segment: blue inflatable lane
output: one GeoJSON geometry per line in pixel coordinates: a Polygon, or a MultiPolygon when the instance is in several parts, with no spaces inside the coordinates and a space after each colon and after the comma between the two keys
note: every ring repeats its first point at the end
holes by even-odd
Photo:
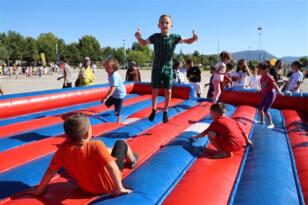
{"type": "Polygon", "coordinates": [[[229,204],[246,205],[250,204],[278,205],[282,204],[291,205],[295,205],[300,204],[299,197],[296,186],[296,176],[292,167],[292,163],[286,138],[286,134],[284,128],[284,124],[281,112],[275,109],[271,109],[270,112],[272,116],[275,127],[274,129],[268,129],[265,125],[256,124],[253,133],[254,149],[249,153],[234,197],[229,200],[229,204]]]}
{"type": "MultiPolygon", "coordinates": [[[[51,136],[58,135],[64,133],[63,126],[63,122],[55,125],[50,126],[39,129],[33,130],[5,138],[0,139],[0,151],[4,151],[12,148],[18,146],[34,141],[40,140],[51,136]]],[[[151,100],[148,100],[140,102],[124,107],[122,111],[122,120],[126,119],[130,115],[136,112],[151,106],[151,100]]],[[[104,112],[94,115],[89,118],[92,126],[94,125],[106,122],[116,122],[116,117],[114,114],[114,110],[104,112]]],[[[162,102],[164,98],[159,95],[158,102],[162,102]]]]}
{"type": "MultiPolygon", "coordinates": [[[[101,105],[101,101],[95,101],[93,102],[88,103],[84,103],[77,105],[69,106],[61,108],[53,109],[46,111],[38,112],[15,117],[7,118],[0,120],[0,126],[2,126],[16,123],[29,120],[40,118],[43,118],[49,116],[60,115],[65,113],[87,108],[95,106],[101,105]]],[[[139,96],[138,94],[130,94],[126,96],[125,99],[128,99],[133,98],[139,96]]]]}
{"type": "MultiPolygon", "coordinates": [[[[124,179],[124,185],[129,188],[133,189],[133,193],[114,198],[108,198],[109,196],[102,197],[90,204],[102,205],[105,204],[119,205],[126,204],[142,205],[160,204],[163,200],[177,184],[184,174],[192,165],[196,158],[195,149],[192,149],[190,139],[192,135],[199,134],[191,131],[185,131],[174,139],[171,143],[162,148],[139,167],[124,179]]],[[[208,138],[202,138],[194,143],[194,146],[203,147],[208,143],[208,138]]],[[[229,116],[235,111],[234,106],[226,105],[227,111],[226,115],[229,116]]],[[[209,123],[212,121],[210,115],[199,122],[209,123]]]]}

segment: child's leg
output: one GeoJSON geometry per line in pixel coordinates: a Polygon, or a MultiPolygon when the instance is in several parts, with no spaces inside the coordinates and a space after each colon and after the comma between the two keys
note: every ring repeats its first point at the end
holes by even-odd
{"type": "Polygon", "coordinates": [[[131,168],[133,164],[134,166],[137,160],[137,155],[133,153],[131,149],[126,142],[122,140],[117,140],[112,150],[111,155],[116,158],[117,158],[116,162],[120,170],[122,170],[124,167],[125,160],[126,158],[131,165],[131,168]]]}
{"type": "Polygon", "coordinates": [[[233,156],[233,153],[225,150],[217,141],[219,141],[215,138],[219,137],[215,132],[211,131],[207,134],[209,141],[210,139],[210,141],[214,146],[217,150],[219,152],[215,153],[217,154],[211,155],[211,158],[219,159],[220,158],[230,157],[233,156]]]}
{"type": "Polygon", "coordinates": [[[207,134],[209,141],[210,139],[210,141],[214,146],[217,150],[218,151],[223,151],[223,149],[216,143],[215,138],[217,134],[215,132],[211,131],[207,134]]]}
{"type": "Polygon", "coordinates": [[[273,124],[271,116],[269,112],[268,111],[268,110],[272,105],[273,104],[276,97],[276,96],[275,92],[270,92],[272,93],[267,93],[265,97],[264,108],[263,110],[267,119],[269,126],[269,128],[273,128],[274,127],[273,124]]]}
{"type": "Polygon", "coordinates": [[[172,92],[171,89],[164,89],[165,95],[165,104],[164,111],[167,112],[168,112],[169,105],[171,100],[171,96],[172,92]]]}
{"type": "Polygon", "coordinates": [[[121,115],[118,115],[117,118],[117,123],[121,123],[122,119],[121,121],[121,115]]]}
{"type": "Polygon", "coordinates": [[[216,103],[217,103],[218,100],[221,93],[220,82],[221,81],[215,80],[213,82],[214,92],[213,101],[211,102],[216,103]]]}
{"type": "Polygon", "coordinates": [[[259,109],[258,112],[259,110],[260,122],[262,124],[264,124],[264,114],[263,110],[259,109]]]}
{"type": "Polygon", "coordinates": [[[157,98],[159,93],[159,89],[157,88],[152,88],[152,111],[149,117],[149,120],[152,121],[154,120],[156,112],[157,106],[157,98]]]}
{"type": "MultiPolygon", "coordinates": [[[[117,117],[117,123],[120,123],[121,121],[121,113],[123,102],[125,100],[121,99],[116,99],[112,97],[110,97],[107,101],[112,98],[113,100],[113,102],[112,102],[114,105],[115,110],[115,114],[117,117]]],[[[106,104],[108,107],[107,103],[106,101],[106,104]]]]}
{"type": "Polygon", "coordinates": [[[271,116],[269,112],[267,112],[269,111],[265,112],[265,115],[269,125],[270,126],[274,125],[273,124],[271,116]]]}
{"type": "Polygon", "coordinates": [[[124,167],[124,163],[127,155],[128,149],[128,147],[125,141],[121,140],[118,140],[114,145],[113,149],[112,150],[111,155],[116,158],[116,162],[120,170],[122,170],[124,167]]]}
{"type": "Polygon", "coordinates": [[[157,98],[159,93],[159,89],[157,88],[152,88],[152,109],[155,110],[157,109],[157,98]]]}
{"type": "Polygon", "coordinates": [[[196,96],[199,97],[201,96],[202,90],[201,83],[199,82],[200,83],[195,83],[196,96]]]}

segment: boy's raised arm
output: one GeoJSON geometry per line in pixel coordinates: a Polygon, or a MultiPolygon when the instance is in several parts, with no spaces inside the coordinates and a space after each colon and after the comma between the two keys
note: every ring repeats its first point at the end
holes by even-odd
{"type": "Polygon", "coordinates": [[[181,43],[191,44],[199,39],[198,38],[198,37],[195,33],[193,29],[192,33],[192,37],[187,39],[183,39],[182,38],[181,43]]]}
{"type": "Polygon", "coordinates": [[[58,170],[53,170],[49,168],[48,168],[43,177],[40,183],[37,187],[34,188],[29,190],[27,193],[33,195],[37,196],[42,194],[44,193],[47,186],[50,180],[56,175],[57,171],[58,170]]]}
{"type": "Polygon", "coordinates": [[[144,46],[148,44],[150,44],[150,42],[149,41],[142,38],[141,35],[140,29],[138,28],[135,34],[135,36],[139,44],[142,44],[140,45],[144,46]]]}

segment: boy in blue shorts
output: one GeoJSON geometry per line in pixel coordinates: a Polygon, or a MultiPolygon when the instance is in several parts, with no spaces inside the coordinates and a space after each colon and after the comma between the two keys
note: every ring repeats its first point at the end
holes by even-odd
{"type": "Polygon", "coordinates": [[[173,26],[171,16],[167,15],[160,15],[158,26],[162,32],[153,34],[147,39],[143,39],[140,32],[139,27],[135,35],[135,36],[139,43],[143,46],[150,44],[154,44],[154,59],[151,79],[152,83],[152,111],[149,117],[149,121],[153,121],[155,117],[157,105],[157,99],[159,91],[159,88],[164,88],[165,92],[165,104],[163,116],[163,122],[166,123],[168,122],[168,116],[167,114],[169,105],[171,98],[171,91],[173,76],[172,63],[172,59],[176,45],[179,43],[185,43],[190,44],[194,42],[198,39],[197,35],[193,32],[192,38],[186,39],[182,39],[181,35],[174,34],[170,34],[170,30],[173,26]]]}
{"type": "Polygon", "coordinates": [[[120,75],[117,71],[118,67],[118,63],[115,59],[109,58],[103,64],[108,75],[108,79],[110,87],[110,89],[106,97],[102,101],[102,103],[105,103],[107,107],[114,105],[115,109],[115,114],[117,117],[117,122],[120,123],[121,121],[121,115],[122,105],[124,101],[124,97],[126,96],[126,89],[124,84],[120,75]]]}

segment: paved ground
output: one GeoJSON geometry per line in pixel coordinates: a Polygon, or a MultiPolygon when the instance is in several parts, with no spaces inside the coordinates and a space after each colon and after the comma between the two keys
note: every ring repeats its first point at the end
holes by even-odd
{"type": "MultiPolygon", "coordinates": [[[[16,79],[12,77],[5,76],[0,78],[0,83],[6,94],[21,93],[26,92],[46,90],[62,88],[63,80],[58,81],[57,78],[63,74],[60,73],[54,73],[53,75],[41,76],[43,77],[34,76],[27,78],[25,76],[21,75],[16,79]]],[[[107,75],[105,71],[101,69],[98,69],[96,75],[95,84],[100,84],[107,83],[107,75]]],[[[142,81],[146,82],[150,82],[151,76],[151,70],[142,70],[141,75],[142,81]]],[[[209,72],[203,70],[202,75],[202,83],[203,85],[208,82],[210,77],[209,72]]],[[[302,87],[305,92],[308,92],[308,80],[305,80],[304,84],[302,87]]],[[[119,70],[120,73],[123,79],[125,79],[126,70],[119,70]]],[[[207,88],[204,88],[202,95],[204,98],[207,92],[207,88]]],[[[76,79],[78,72],[77,68],[74,72],[74,79],[76,79]]]]}

